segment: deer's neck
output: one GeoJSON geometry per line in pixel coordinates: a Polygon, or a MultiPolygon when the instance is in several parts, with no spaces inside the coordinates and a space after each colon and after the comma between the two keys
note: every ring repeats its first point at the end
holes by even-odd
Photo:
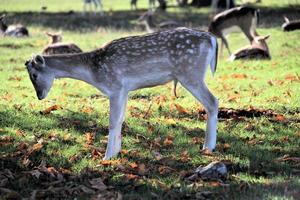
{"type": "Polygon", "coordinates": [[[150,15],[146,20],[146,27],[147,31],[151,33],[152,32],[154,32],[157,27],[153,20],[153,19],[150,15]]]}
{"type": "Polygon", "coordinates": [[[54,73],[55,78],[71,78],[84,81],[88,83],[93,84],[93,80],[92,71],[93,63],[91,53],[81,53],[77,54],[66,54],[60,55],[44,56],[44,57],[46,64],[54,73]]]}

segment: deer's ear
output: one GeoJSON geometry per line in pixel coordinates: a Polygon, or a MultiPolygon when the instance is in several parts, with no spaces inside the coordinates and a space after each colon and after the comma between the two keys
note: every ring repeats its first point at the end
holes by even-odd
{"type": "Polygon", "coordinates": [[[264,35],[263,39],[266,40],[271,36],[269,35],[265,36],[264,35]]]}
{"type": "Polygon", "coordinates": [[[49,32],[45,32],[45,34],[51,37],[53,36],[53,34],[49,32]]]}
{"type": "Polygon", "coordinates": [[[0,16],[0,20],[3,20],[5,16],[5,14],[4,14],[0,16]]]}
{"type": "Polygon", "coordinates": [[[44,67],[45,66],[45,62],[44,58],[40,55],[36,55],[34,58],[34,62],[39,66],[44,67]]]}
{"type": "Polygon", "coordinates": [[[284,15],[284,19],[286,23],[289,23],[290,20],[285,16],[284,15]]]}

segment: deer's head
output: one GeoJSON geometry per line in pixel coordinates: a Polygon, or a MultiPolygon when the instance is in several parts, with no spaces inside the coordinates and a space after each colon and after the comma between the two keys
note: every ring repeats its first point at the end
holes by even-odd
{"type": "Polygon", "coordinates": [[[44,58],[40,55],[37,55],[32,57],[32,59],[28,60],[25,64],[31,81],[35,89],[37,96],[39,100],[45,99],[47,95],[53,84],[54,78],[54,74],[47,66],[44,58]]]}
{"type": "Polygon", "coordinates": [[[63,33],[59,32],[55,33],[46,32],[46,36],[47,34],[50,38],[51,36],[51,42],[52,44],[57,43],[62,41],[62,37],[61,34],[63,33]]]}

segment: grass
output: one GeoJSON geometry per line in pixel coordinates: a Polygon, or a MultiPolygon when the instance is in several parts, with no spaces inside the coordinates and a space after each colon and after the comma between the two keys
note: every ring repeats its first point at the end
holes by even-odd
{"type": "MultiPolygon", "coordinates": [[[[129,2],[119,1],[116,8],[110,1],[105,1],[105,10],[112,8],[117,11],[110,16],[119,20],[107,25],[105,20],[109,21],[110,14],[104,19],[93,15],[83,16],[77,13],[81,8],[80,1],[70,4],[54,0],[48,1],[48,12],[54,12],[54,15],[40,14],[38,5],[29,0],[20,5],[12,6],[17,0],[10,0],[0,4],[0,9],[8,11],[8,21],[25,22],[30,30],[31,37],[18,39],[6,37],[0,39],[0,81],[0,134],[1,138],[0,155],[2,166],[6,166],[5,158],[13,157],[24,142],[29,149],[39,142],[43,145],[41,149],[28,157],[29,163],[24,163],[25,155],[18,156],[14,166],[31,169],[40,164],[43,159],[48,166],[70,170],[73,174],[81,174],[86,167],[98,170],[108,176],[106,183],[122,193],[125,199],[151,199],[155,193],[162,198],[194,198],[198,191],[212,191],[215,198],[234,199],[298,199],[300,191],[299,163],[291,161],[280,162],[276,160],[285,155],[300,157],[299,147],[300,143],[299,121],[300,93],[299,81],[300,47],[300,36],[299,31],[284,33],[280,30],[281,16],[276,15],[270,16],[265,15],[262,9],[262,24],[258,30],[261,35],[270,34],[269,46],[272,57],[272,61],[250,61],[228,62],[225,57],[220,60],[215,78],[207,74],[207,84],[220,101],[220,107],[239,109],[246,109],[252,107],[259,109],[271,109],[284,117],[284,119],[271,118],[266,116],[240,119],[222,119],[218,126],[218,149],[212,156],[201,155],[199,151],[204,139],[205,120],[199,117],[197,111],[201,106],[192,96],[181,87],[178,88],[179,98],[175,99],[171,94],[172,84],[131,92],[123,132],[123,149],[130,152],[124,151],[115,161],[130,169],[130,163],[145,164],[146,170],[145,174],[135,179],[128,178],[128,174],[109,166],[100,163],[105,149],[108,129],[108,100],[94,88],[82,82],[68,79],[57,80],[47,98],[42,101],[38,101],[24,66],[25,60],[31,57],[32,53],[39,53],[48,42],[43,32],[47,30],[63,30],[64,41],[75,41],[85,51],[92,50],[113,39],[130,35],[143,34],[139,28],[133,28],[137,13],[126,11],[129,2]],[[191,183],[184,179],[182,174],[187,173],[214,160],[230,160],[230,175],[223,185],[216,185],[212,182],[201,182],[191,183]],[[93,145],[99,148],[99,155],[94,155],[91,148],[87,146],[87,133],[96,133],[93,145]],[[45,115],[39,113],[53,105],[58,105],[62,108],[45,115]],[[96,24],[88,23],[79,28],[75,26],[77,18],[90,23],[94,18],[96,24]],[[153,152],[159,152],[165,159],[158,161],[153,156],[153,152]],[[71,17],[60,13],[69,10],[77,11],[71,17]],[[188,113],[183,113],[176,109],[175,105],[180,105],[186,109],[188,113]],[[161,166],[167,166],[176,170],[171,172],[162,170],[161,166]],[[171,137],[171,145],[163,141],[171,137]],[[33,13],[26,14],[30,9],[33,13]],[[55,18],[56,14],[62,18],[55,18]]],[[[176,16],[184,21],[191,21],[194,26],[206,26],[206,11],[201,9],[190,13],[186,10],[176,9],[163,17],[176,16]],[[199,23],[199,17],[204,21],[199,23]]],[[[248,43],[242,34],[232,34],[229,38],[231,49],[235,50],[248,43]]],[[[276,4],[279,10],[287,4],[283,0],[281,5],[276,4]]],[[[22,187],[12,186],[15,191],[23,191],[22,187]]],[[[288,15],[300,16],[297,10],[288,15]]],[[[262,1],[267,5],[271,5],[272,1],[262,1]]],[[[30,196],[30,190],[23,195],[30,196]]]]}

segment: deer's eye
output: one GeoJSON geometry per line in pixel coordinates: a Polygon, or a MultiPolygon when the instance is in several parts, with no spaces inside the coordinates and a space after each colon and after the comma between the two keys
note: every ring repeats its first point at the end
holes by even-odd
{"type": "Polygon", "coordinates": [[[37,78],[37,74],[32,74],[33,81],[34,80],[38,79],[37,78]]]}

